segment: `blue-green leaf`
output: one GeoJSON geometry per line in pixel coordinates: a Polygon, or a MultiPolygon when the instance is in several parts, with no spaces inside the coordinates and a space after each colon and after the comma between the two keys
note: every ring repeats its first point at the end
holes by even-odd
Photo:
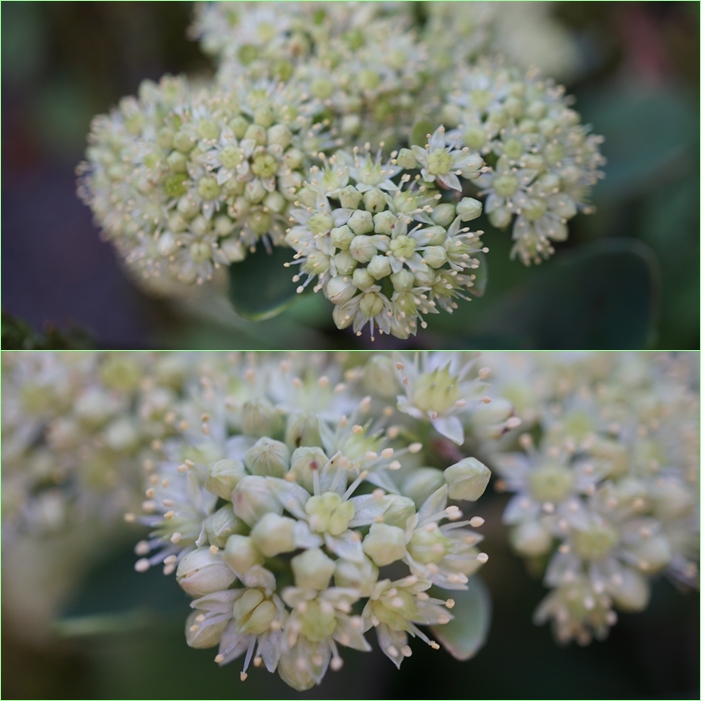
{"type": "Polygon", "coordinates": [[[491,623],[491,599],[488,589],[479,577],[470,577],[468,591],[461,591],[451,592],[451,598],[455,600],[455,605],[451,612],[454,616],[453,620],[446,624],[431,627],[432,633],[454,658],[462,661],[472,658],[485,643],[491,623]]]}
{"type": "Polygon", "coordinates": [[[289,268],[284,267],[284,263],[292,261],[294,252],[291,248],[274,247],[269,254],[263,246],[258,246],[256,252],[251,254],[242,262],[233,264],[229,268],[229,298],[236,313],[243,318],[254,321],[259,321],[276,316],[292,304],[296,298],[296,284],[291,281],[295,273],[289,268]]]}

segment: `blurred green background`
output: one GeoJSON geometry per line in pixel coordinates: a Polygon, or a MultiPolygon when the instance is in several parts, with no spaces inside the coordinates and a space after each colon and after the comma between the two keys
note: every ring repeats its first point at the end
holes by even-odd
{"type": "MultiPolygon", "coordinates": [[[[455,315],[435,315],[426,331],[407,343],[382,337],[375,347],[460,348],[639,348],[690,349],[699,347],[699,5],[693,2],[553,3],[553,16],[569,30],[581,59],[579,70],[566,82],[586,123],[605,136],[606,179],[594,189],[595,215],[574,218],[569,242],[558,246],[557,256],[539,268],[528,269],[508,260],[509,235],[487,229],[489,281],[485,297],[461,305],[455,315]]],[[[371,346],[368,333],[359,339],[332,326],[330,304],[320,295],[306,295],[273,321],[253,323],[238,319],[224,300],[200,299],[190,304],[174,304],[149,298],[125,278],[109,245],[100,242],[88,210],[76,199],[74,168],[81,159],[91,116],[108,110],[122,95],[134,93],[142,79],[180,72],[208,74],[212,66],[185,34],[192,12],[191,3],[75,3],[11,2],[2,5],[3,191],[3,309],[41,331],[48,322],[61,328],[75,321],[102,348],[359,348],[371,346]]]]}

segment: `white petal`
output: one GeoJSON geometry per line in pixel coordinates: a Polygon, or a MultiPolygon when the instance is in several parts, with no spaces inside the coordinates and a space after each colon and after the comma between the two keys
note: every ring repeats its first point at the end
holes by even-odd
{"type": "Polygon", "coordinates": [[[437,432],[446,437],[458,445],[462,445],[464,441],[464,431],[461,422],[457,416],[452,416],[448,417],[439,417],[433,420],[432,423],[437,432]]]}

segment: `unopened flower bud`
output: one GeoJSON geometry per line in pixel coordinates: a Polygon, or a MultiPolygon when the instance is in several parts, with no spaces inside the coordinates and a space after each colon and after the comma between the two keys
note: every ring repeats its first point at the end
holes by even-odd
{"type": "Polygon", "coordinates": [[[282,513],[282,507],[278,501],[270,492],[267,486],[265,477],[260,476],[246,475],[241,479],[232,493],[231,498],[235,515],[248,525],[253,527],[266,513],[282,513]]]}
{"type": "Polygon", "coordinates": [[[371,525],[369,533],[365,537],[362,544],[364,552],[372,559],[374,563],[380,567],[390,564],[400,559],[406,555],[406,549],[404,537],[404,530],[398,527],[387,525],[383,523],[376,523],[371,525]]]}
{"type": "Polygon", "coordinates": [[[206,489],[224,499],[230,500],[232,490],[236,487],[240,480],[246,473],[244,465],[240,460],[232,459],[224,459],[209,465],[205,482],[206,489]]]}
{"type": "Polygon", "coordinates": [[[355,187],[349,185],[341,190],[338,194],[339,199],[342,207],[356,210],[363,196],[355,187]]]}
{"type": "Polygon", "coordinates": [[[466,458],[449,467],[443,472],[448,488],[449,498],[460,500],[476,501],[484,492],[491,476],[490,470],[482,463],[474,458],[466,458]]]}
{"type": "Polygon", "coordinates": [[[406,170],[415,169],[417,165],[416,157],[411,149],[403,148],[399,151],[397,158],[397,165],[406,170]]]}
{"type": "Polygon", "coordinates": [[[363,201],[365,208],[368,212],[377,213],[381,212],[387,207],[387,196],[383,191],[377,188],[373,188],[364,193],[363,197],[363,201]]]}
{"type": "Polygon", "coordinates": [[[252,567],[258,565],[263,565],[264,561],[263,555],[258,549],[250,537],[239,534],[233,534],[227,539],[224,549],[221,554],[222,558],[229,566],[232,570],[240,575],[244,574],[252,567]]]}
{"type": "Polygon", "coordinates": [[[512,416],[514,411],[513,406],[508,400],[501,398],[497,398],[487,403],[481,403],[474,409],[470,415],[473,431],[476,436],[480,438],[488,438],[495,439],[499,437],[503,434],[505,429],[504,424],[508,418],[512,416]]]}
{"type": "Polygon", "coordinates": [[[621,567],[619,571],[621,578],[620,583],[610,584],[608,590],[617,607],[626,612],[631,612],[642,611],[647,607],[650,596],[650,589],[648,579],[630,567],[621,567]]]}
{"type": "Polygon", "coordinates": [[[457,214],[463,222],[471,221],[479,217],[482,212],[482,203],[476,199],[465,197],[458,204],[456,208],[457,214]]]}
{"type": "Polygon", "coordinates": [[[291,560],[291,564],[294,575],[296,587],[323,590],[328,587],[331,577],[334,573],[335,564],[320,548],[310,548],[305,551],[291,560]]]}
{"type": "Polygon", "coordinates": [[[376,280],[383,278],[391,273],[390,259],[383,255],[374,255],[367,267],[368,273],[376,280]]]}
{"type": "Polygon", "coordinates": [[[381,211],[374,215],[373,218],[374,231],[378,234],[387,235],[391,235],[395,224],[397,220],[397,216],[389,211],[381,211]]]}
{"type": "Polygon", "coordinates": [[[208,547],[201,547],[187,554],[180,560],[176,573],[176,577],[179,584],[191,597],[196,598],[218,591],[226,589],[235,581],[236,577],[233,571],[222,559],[220,554],[213,554],[208,547]]]}
{"type": "Polygon", "coordinates": [[[262,437],[245,453],[244,462],[246,467],[251,474],[267,476],[283,477],[289,466],[290,455],[289,450],[284,443],[266,437],[262,437]]]}
{"type": "Polygon", "coordinates": [[[197,649],[204,649],[213,647],[219,644],[221,637],[223,631],[229,623],[228,619],[221,620],[210,624],[209,619],[213,618],[210,612],[203,614],[199,610],[195,610],[187,617],[185,629],[186,643],[191,647],[197,649]],[[200,620],[201,615],[205,617],[204,621],[200,620]]]}
{"type": "Polygon", "coordinates": [[[285,442],[290,449],[298,448],[301,446],[308,446],[319,445],[321,442],[318,415],[301,412],[293,412],[288,417],[285,435],[285,442]]]}
{"type": "Polygon", "coordinates": [[[366,363],[363,374],[363,385],[366,390],[374,395],[389,399],[394,399],[401,388],[395,376],[394,362],[391,358],[384,354],[376,354],[366,363]]]}
{"type": "Polygon", "coordinates": [[[408,497],[413,500],[417,507],[420,507],[426,499],[438,489],[445,484],[444,471],[430,467],[422,467],[411,472],[404,480],[402,487],[402,492],[408,497]]]}
{"type": "Polygon", "coordinates": [[[233,510],[233,506],[229,503],[219,509],[205,520],[204,524],[207,537],[209,543],[219,548],[223,548],[231,535],[248,531],[246,524],[235,516],[233,510]]]}
{"type": "Polygon", "coordinates": [[[251,532],[250,539],[260,552],[267,557],[273,557],[281,553],[290,552],[296,549],[294,535],[295,519],[281,516],[276,513],[267,513],[256,523],[251,532]]]}
{"type": "Polygon", "coordinates": [[[357,288],[350,279],[344,276],[338,275],[328,280],[325,287],[325,293],[328,299],[334,304],[342,304],[352,298],[355,294],[357,288]]]}
{"type": "Polygon", "coordinates": [[[400,293],[409,291],[413,288],[415,279],[413,274],[405,268],[403,268],[397,273],[390,274],[390,279],[396,292],[400,293]]]}
{"type": "Polygon", "coordinates": [[[318,447],[301,447],[294,450],[291,459],[290,473],[295,476],[295,481],[306,489],[311,493],[313,492],[313,475],[314,471],[320,471],[328,462],[328,458],[322,449],[318,447]]]}
{"type": "Polygon", "coordinates": [[[435,206],[430,216],[433,222],[438,225],[447,229],[451,225],[455,218],[456,214],[456,206],[450,203],[442,203],[435,206]]]}
{"type": "Polygon", "coordinates": [[[446,249],[437,245],[428,247],[423,251],[422,256],[424,262],[433,268],[440,268],[446,263],[447,259],[446,249]]]}
{"type": "Polygon", "coordinates": [[[355,236],[351,231],[347,225],[343,225],[343,226],[331,229],[330,235],[332,244],[342,250],[348,250],[355,236]]]}
{"type": "Polygon", "coordinates": [[[416,507],[414,501],[408,497],[394,494],[388,494],[382,500],[390,505],[382,514],[382,522],[388,525],[398,527],[403,529],[406,525],[408,519],[416,513],[416,507]]]}
{"type": "MultiPolygon", "coordinates": [[[[373,231],[373,224],[372,213],[360,210],[355,210],[348,221],[348,225],[353,232],[357,235],[367,234],[373,231]]],[[[368,261],[360,261],[364,263],[368,261]]]]}
{"type": "Polygon", "coordinates": [[[357,589],[362,597],[371,596],[374,586],[378,579],[379,570],[366,555],[360,563],[353,561],[342,559],[336,560],[335,565],[334,578],[336,586],[357,589]]]}
{"type": "Polygon", "coordinates": [[[246,401],[242,408],[241,422],[242,432],[247,435],[259,437],[276,435],[281,430],[282,424],[282,417],[278,409],[265,399],[262,398],[246,401]]]}

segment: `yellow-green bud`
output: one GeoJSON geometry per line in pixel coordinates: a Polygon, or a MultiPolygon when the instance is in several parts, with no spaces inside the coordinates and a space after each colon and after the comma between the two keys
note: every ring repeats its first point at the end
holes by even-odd
{"type": "Polygon", "coordinates": [[[364,551],[373,561],[377,566],[381,567],[401,559],[406,555],[406,548],[404,540],[404,532],[401,528],[387,525],[383,523],[375,523],[370,528],[369,534],[365,536],[362,545],[364,551]]]}
{"type": "Polygon", "coordinates": [[[263,565],[264,561],[263,555],[254,544],[251,538],[240,534],[233,534],[227,540],[222,554],[222,558],[232,569],[241,576],[254,566],[259,565],[263,565]]]}
{"type": "Polygon", "coordinates": [[[391,235],[394,226],[397,220],[397,216],[391,212],[387,211],[381,211],[374,215],[373,218],[374,231],[379,234],[387,235],[391,235]]]}
{"type": "Polygon", "coordinates": [[[321,533],[327,532],[333,536],[338,536],[345,532],[355,513],[354,507],[351,502],[343,501],[340,495],[335,492],[325,492],[324,494],[312,496],[305,505],[305,512],[310,516],[309,525],[312,530],[321,533]]]}
{"type": "Polygon", "coordinates": [[[408,497],[392,494],[388,494],[382,500],[390,505],[382,514],[382,522],[388,525],[404,528],[409,518],[413,516],[416,512],[416,507],[414,501],[408,497]]]}
{"type": "Polygon", "coordinates": [[[339,199],[342,207],[349,209],[356,209],[362,199],[363,195],[353,186],[349,185],[341,190],[338,194],[339,199]]]}
{"type": "Polygon", "coordinates": [[[351,231],[348,226],[344,225],[343,226],[331,229],[331,241],[338,249],[347,250],[350,246],[355,236],[351,231]]]}
{"type": "MultiPolygon", "coordinates": [[[[288,417],[285,435],[285,442],[290,449],[294,449],[303,446],[315,446],[321,443],[319,423],[318,415],[301,412],[293,412],[288,417]]],[[[294,462],[294,453],[292,459],[294,462]]]]}
{"type": "MultiPolygon", "coordinates": [[[[351,230],[357,235],[366,234],[373,231],[373,224],[372,213],[360,210],[355,210],[347,222],[351,230]]],[[[364,263],[368,261],[360,261],[364,263]]]]}
{"type": "Polygon", "coordinates": [[[463,222],[471,221],[479,217],[482,212],[482,203],[476,199],[465,197],[460,201],[456,207],[456,213],[463,222]]]}
{"type": "Polygon", "coordinates": [[[412,150],[406,148],[402,148],[399,152],[397,159],[397,165],[404,169],[410,170],[416,168],[417,164],[416,158],[412,150]]]}
{"type": "Polygon", "coordinates": [[[242,408],[241,425],[243,434],[257,437],[270,436],[275,435],[282,429],[282,418],[281,414],[277,408],[264,398],[246,401],[242,408]]]}
{"type": "Polygon", "coordinates": [[[413,500],[417,507],[420,507],[426,499],[438,489],[445,484],[444,471],[430,467],[421,467],[411,472],[404,480],[402,487],[402,492],[408,497],[413,500]]]}
{"type": "Polygon", "coordinates": [[[440,561],[449,552],[450,540],[441,534],[440,530],[437,528],[430,530],[426,528],[419,528],[414,531],[407,548],[413,559],[422,564],[427,564],[440,561]]]}
{"type": "Polygon", "coordinates": [[[240,460],[234,459],[224,459],[209,465],[205,482],[206,489],[224,499],[230,500],[232,490],[236,487],[240,480],[246,473],[244,465],[240,460]]]}
{"type": "Polygon", "coordinates": [[[378,579],[379,571],[373,562],[366,555],[361,563],[340,559],[335,562],[334,578],[336,586],[357,589],[362,597],[370,597],[373,591],[374,586],[378,579]]]}
{"type": "Polygon", "coordinates": [[[323,590],[328,587],[331,577],[334,573],[335,564],[320,548],[310,548],[305,551],[291,560],[291,564],[294,575],[295,583],[297,587],[323,590]]]}
{"type": "Polygon", "coordinates": [[[482,463],[474,458],[466,458],[447,468],[444,472],[444,477],[448,486],[448,494],[451,499],[475,501],[483,494],[489,481],[491,474],[490,470],[482,463]]]}
{"type": "Polygon", "coordinates": [[[320,471],[328,462],[328,458],[322,449],[318,447],[301,447],[294,450],[291,459],[290,473],[295,476],[295,481],[310,492],[313,492],[313,475],[314,471],[320,471]]]}
{"type": "Polygon", "coordinates": [[[328,299],[334,304],[342,304],[352,298],[356,292],[356,287],[351,280],[344,276],[338,275],[327,281],[325,288],[325,293],[328,299]]]}
{"type": "Polygon", "coordinates": [[[206,547],[201,547],[187,554],[180,560],[176,573],[176,578],[181,587],[193,598],[198,598],[214,592],[227,589],[235,580],[236,576],[229,566],[224,562],[219,554],[214,554],[206,547]]]}
{"type": "Polygon", "coordinates": [[[252,529],[250,537],[254,545],[267,557],[273,557],[281,553],[290,552],[296,549],[294,535],[296,520],[281,516],[276,513],[267,513],[260,519],[252,529]]]}
{"type": "Polygon", "coordinates": [[[229,503],[216,511],[207,518],[204,523],[206,533],[209,543],[219,548],[223,548],[231,535],[237,533],[248,532],[248,528],[244,522],[237,518],[234,514],[232,504],[229,503]]]}
{"type": "Polygon", "coordinates": [[[391,273],[391,268],[390,261],[385,255],[375,255],[368,264],[367,269],[368,273],[376,280],[385,277],[391,273]]]}
{"type": "Polygon", "coordinates": [[[377,188],[373,188],[364,193],[363,198],[363,202],[367,211],[374,213],[378,213],[383,211],[387,205],[387,197],[384,192],[377,188]]]}
{"type": "Polygon", "coordinates": [[[196,649],[202,649],[214,647],[219,644],[221,637],[223,631],[229,623],[228,619],[212,624],[208,624],[207,620],[207,614],[203,614],[199,611],[195,610],[187,617],[185,629],[186,641],[189,646],[196,649]],[[196,620],[202,615],[205,615],[205,621],[200,621],[196,620]]]}
{"type": "Polygon", "coordinates": [[[245,475],[241,479],[232,493],[231,498],[235,515],[250,526],[254,526],[258,520],[268,513],[282,513],[282,507],[276,498],[271,494],[266,483],[266,478],[261,476],[245,475]]]}
{"type": "Polygon", "coordinates": [[[277,477],[283,477],[287,471],[290,463],[290,453],[285,443],[266,437],[262,437],[245,453],[244,462],[246,467],[251,474],[277,477]]]}

